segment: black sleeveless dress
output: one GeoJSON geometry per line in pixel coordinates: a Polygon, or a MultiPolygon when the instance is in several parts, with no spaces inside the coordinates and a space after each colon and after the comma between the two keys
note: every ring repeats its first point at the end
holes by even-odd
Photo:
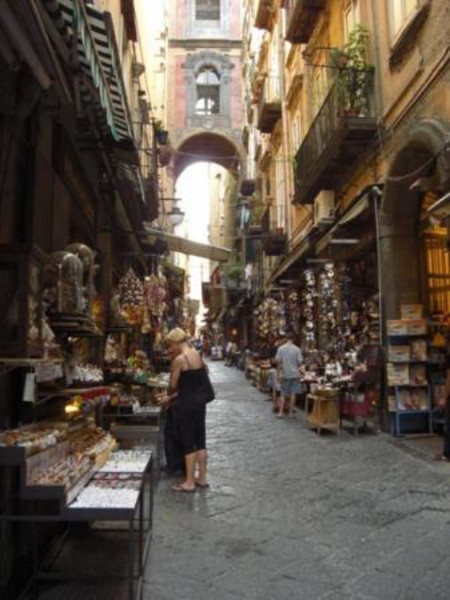
{"type": "MultiPolygon", "coordinates": [[[[178,384],[178,389],[177,400],[175,405],[178,425],[178,435],[183,451],[184,455],[190,454],[197,451],[206,449],[206,403],[201,399],[200,388],[201,382],[203,382],[203,368],[199,369],[189,369],[181,372],[178,384]]],[[[185,357],[188,364],[189,364],[187,357],[185,357]]]]}

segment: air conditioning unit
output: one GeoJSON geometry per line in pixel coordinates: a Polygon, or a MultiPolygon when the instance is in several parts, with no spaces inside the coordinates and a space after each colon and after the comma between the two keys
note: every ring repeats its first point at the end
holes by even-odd
{"type": "Polygon", "coordinates": [[[335,192],[332,190],[322,190],[316,197],[314,201],[314,226],[321,227],[334,223],[336,211],[335,206],[335,192]]]}

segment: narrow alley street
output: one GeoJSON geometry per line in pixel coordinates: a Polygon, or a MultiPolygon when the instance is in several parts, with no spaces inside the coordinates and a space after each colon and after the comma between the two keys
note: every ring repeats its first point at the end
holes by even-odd
{"type": "Polygon", "coordinates": [[[300,414],[291,421],[274,419],[265,396],[253,388],[238,371],[213,362],[212,372],[218,396],[208,411],[211,489],[180,497],[169,490],[172,482],[163,477],[157,494],[155,515],[156,529],[147,570],[144,593],[145,600],[238,600],[323,600],[399,600],[448,599],[450,583],[448,544],[450,533],[450,472],[447,465],[436,465],[416,459],[393,445],[391,437],[381,435],[354,437],[347,434],[318,436],[305,428],[300,414]]]}

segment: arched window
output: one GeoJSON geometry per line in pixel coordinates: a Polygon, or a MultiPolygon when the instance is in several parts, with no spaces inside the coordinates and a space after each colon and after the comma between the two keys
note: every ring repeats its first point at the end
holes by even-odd
{"type": "Polygon", "coordinates": [[[212,67],[208,66],[201,69],[196,78],[196,98],[195,113],[199,115],[206,115],[219,114],[220,110],[220,79],[217,71],[212,67]]]}
{"type": "Polygon", "coordinates": [[[195,19],[198,21],[220,21],[220,0],[196,0],[195,9],[195,19]]]}

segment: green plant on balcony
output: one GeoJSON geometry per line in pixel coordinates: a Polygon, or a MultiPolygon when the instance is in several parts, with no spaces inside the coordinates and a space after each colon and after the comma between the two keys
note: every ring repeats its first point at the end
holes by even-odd
{"type": "Polygon", "coordinates": [[[368,64],[367,53],[369,34],[367,29],[361,25],[356,25],[350,34],[347,42],[342,49],[334,49],[331,53],[332,64],[337,71],[335,84],[337,92],[339,114],[347,116],[361,117],[368,116],[370,109],[369,102],[372,79],[373,65],[368,64]]]}
{"type": "Polygon", "coordinates": [[[238,262],[230,262],[225,268],[226,280],[229,287],[239,287],[241,283],[245,277],[245,267],[242,263],[238,262]]]}
{"type": "Polygon", "coordinates": [[[262,198],[262,195],[260,191],[255,191],[251,198],[250,204],[251,214],[250,221],[250,225],[255,226],[260,226],[263,217],[266,209],[266,206],[262,198]]]}

